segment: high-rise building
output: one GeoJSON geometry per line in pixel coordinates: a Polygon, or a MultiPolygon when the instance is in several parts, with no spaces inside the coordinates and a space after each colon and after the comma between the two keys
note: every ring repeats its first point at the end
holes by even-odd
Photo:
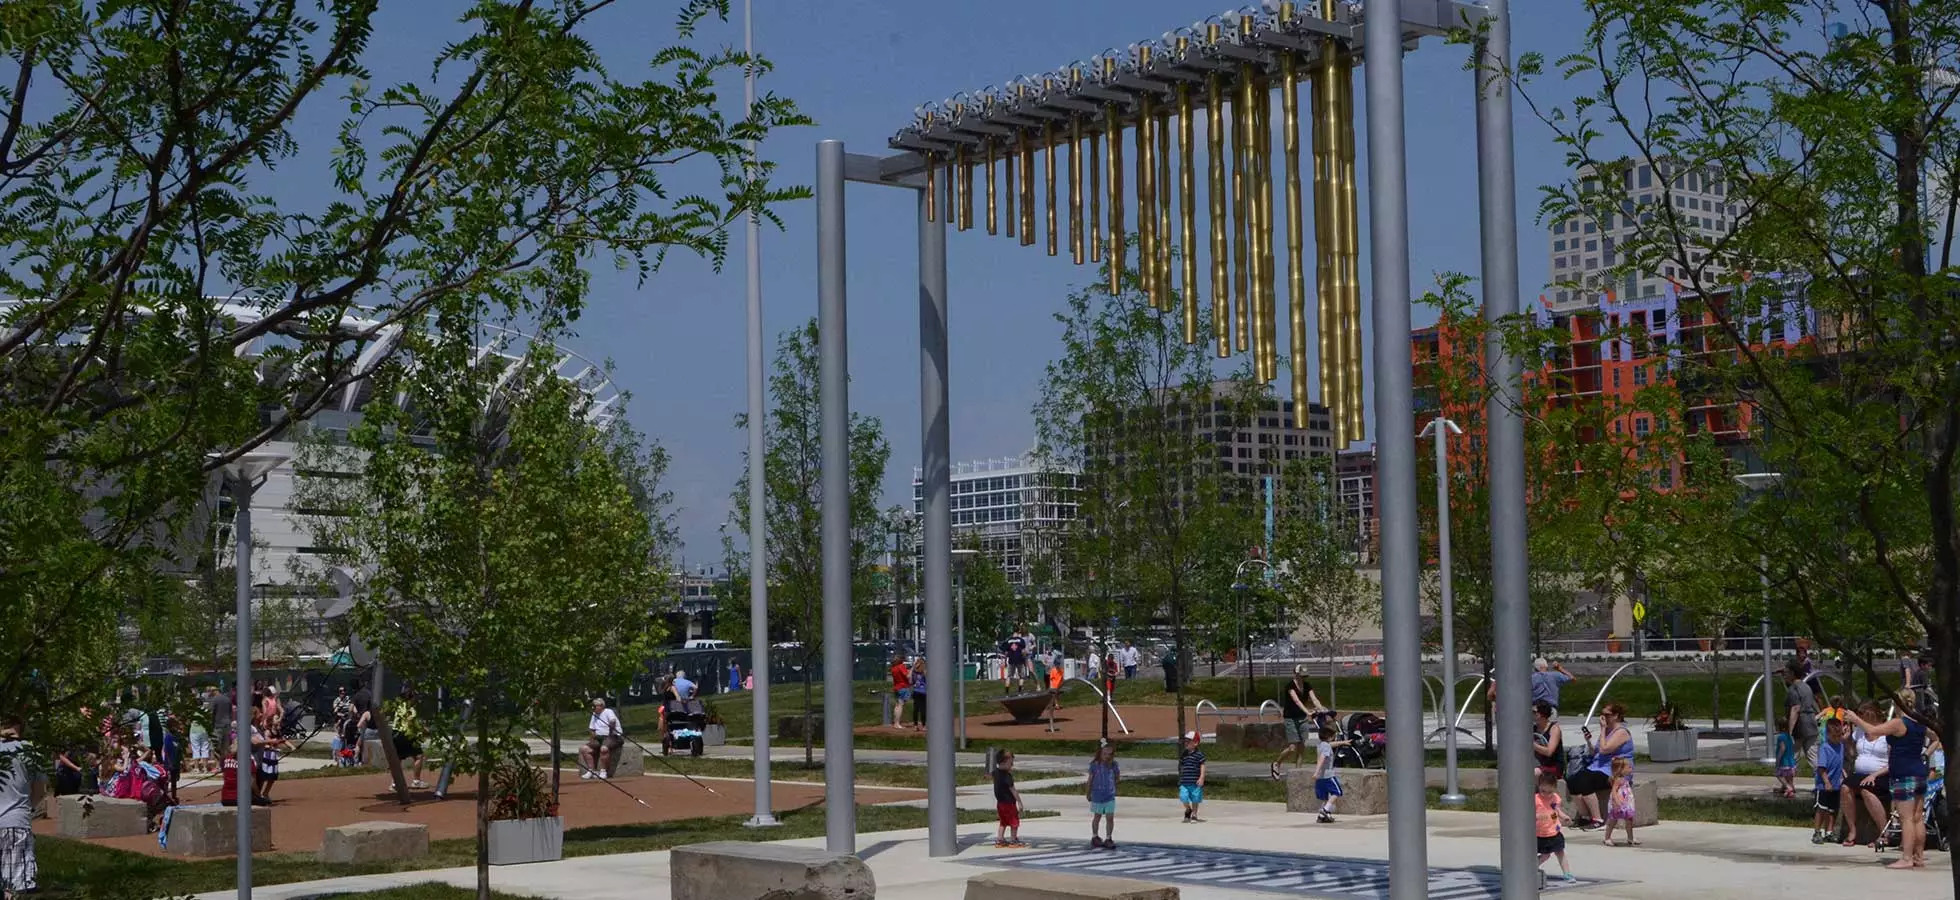
{"type": "Polygon", "coordinates": [[[1345,450],[1336,453],[1335,460],[1336,498],[1345,521],[1353,525],[1359,557],[1363,562],[1374,559],[1378,525],[1375,506],[1375,450],[1371,447],[1345,450]]]}
{"type": "MultiPolygon", "coordinates": [[[[1628,202],[1619,213],[1552,222],[1549,239],[1550,285],[1546,299],[1554,311],[1591,307],[1605,293],[1624,300],[1660,297],[1668,286],[1686,275],[1679,262],[1661,262],[1655,270],[1615,274],[1612,269],[1626,263],[1625,248],[1640,226],[1651,221],[1660,209],[1671,208],[1687,233],[1709,243],[1730,231],[1735,215],[1725,175],[1718,170],[1666,163],[1637,162],[1619,167],[1610,177],[1618,177],[1628,202]]],[[[1704,267],[1707,275],[1722,275],[1727,269],[1705,258],[1706,249],[1689,248],[1689,262],[1704,267]]],[[[1598,186],[1599,168],[1588,165],[1575,175],[1582,194],[1598,186]]]]}
{"type": "MultiPolygon", "coordinates": [[[[1032,453],[1022,456],[953,464],[951,478],[951,515],[954,547],[975,546],[997,564],[1018,592],[1039,591],[1043,586],[1032,584],[1031,564],[1036,556],[1052,547],[1077,513],[1077,473],[1045,469],[1032,453]]],[[[922,472],[915,466],[913,482],[914,513],[923,514],[922,472]]]]}

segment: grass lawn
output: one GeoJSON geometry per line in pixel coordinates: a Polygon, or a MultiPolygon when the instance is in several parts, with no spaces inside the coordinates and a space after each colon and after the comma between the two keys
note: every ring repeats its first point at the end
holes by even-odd
{"type": "MultiPolygon", "coordinates": [[[[230,858],[184,861],[104,848],[84,842],[51,837],[36,837],[42,900],[133,900],[232,889],[235,885],[236,862],[230,858]]],[[[742,815],[641,824],[570,829],[565,832],[564,852],[567,857],[649,851],[714,840],[772,841],[823,835],[825,826],[823,806],[816,805],[779,814],[783,826],[771,829],[745,828],[742,815]]],[[[417,860],[365,865],[330,865],[319,862],[313,853],[272,853],[255,855],[254,882],[263,886],[362,874],[469,866],[474,864],[476,851],[474,838],[431,841],[430,855],[417,860]]],[[[859,805],[857,812],[859,834],[926,827],[925,808],[859,805]]],[[[962,810],[961,823],[993,822],[996,815],[990,810],[962,810]]]]}
{"type": "Polygon", "coordinates": [[[1675,774],[1734,776],[1760,776],[1766,778],[1775,778],[1775,767],[1754,761],[1739,761],[1726,763],[1698,763],[1679,766],[1674,770],[1675,774]]]}
{"type": "MultiPolygon", "coordinates": [[[[648,774],[670,774],[676,770],[693,776],[753,779],[753,762],[749,760],[708,757],[667,757],[675,769],[669,769],[656,763],[649,763],[648,774]]],[[[863,786],[926,788],[926,770],[924,766],[883,763],[860,763],[853,767],[857,785],[863,786]]],[[[771,768],[772,779],[777,781],[822,782],[825,776],[822,764],[807,768],[800,762],[775,761],[771,768]]],[[[975,785],[989,783],[989,777],[983,767],[960,767],[955,770],[955,782],[960,785],[975,785]]],[[[1021,774],[1027,778],[1043,778],[1066,774],[1057,772],[1029,771],[1021,774]]]]}

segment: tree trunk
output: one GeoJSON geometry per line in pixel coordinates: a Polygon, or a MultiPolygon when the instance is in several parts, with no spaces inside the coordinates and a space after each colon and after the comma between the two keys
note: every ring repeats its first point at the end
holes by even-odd
{"type": "Polygon", "coordinates": [[[558,700],[554,698],[551,703],[550,711],[551,719],[551,758],[552,764],[551,789],[554,803],[560,802],[560,784],[562,763],[560,733],[560,712],[558,700]]]}
{"type": "Polygon", "coordinates": [[[491,789],[491,745],[489,739],[489,719],[490,701],[487,695],[478,695],[479,713],[476,717],[477,743],[476,751],[479,758],[476,788],[476,851],[477,900],[491,900],[488,842],[489,800],[491,789]]]}
{"type": "Polygon", "coordinates": [[[1721,674],[1720,663],[1722,644],[1719,638],[1710,645],[1714,651],[1711,657],[1711,669],[1713,680],[1713,730],[1720,731],[1721,687],[1721,674]]]}

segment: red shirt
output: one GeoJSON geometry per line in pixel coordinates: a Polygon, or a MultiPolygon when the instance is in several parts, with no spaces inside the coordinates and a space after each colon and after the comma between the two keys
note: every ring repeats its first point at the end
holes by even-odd
{"type": "Polygon", "coordinates": [[[893,664],[890,672],[893,686],[895,691],[911,689],[911,676],[910,669],[904,662],[893,664]]]}

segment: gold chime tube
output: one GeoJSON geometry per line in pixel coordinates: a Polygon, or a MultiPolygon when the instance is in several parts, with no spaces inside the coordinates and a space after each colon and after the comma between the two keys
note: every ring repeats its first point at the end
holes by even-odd
{"type": "Polygon", "coordinates": [[[1173,245],[1173,229],[1170,211],[1174,191],[1170,163],[1172,142],[1169,107],[1160,107],[1159,116],[1153,128],[1156,171],[1153,181],[1153,196],[1157,201],[1156,250],[1156,272],[1154,279],[1166,309],[1170,308],[1173,283],[1170,267],[1173,245]]]}
{"type": "Polygon", "coordinates": [[[1053,132],[1051,123],[1044,122],[1042,127],[1044,148],[1044,179],[1046,210],[1047,255],[1056,256],[1059,252],[1059,232],[1057,228],[1057,191],[1056,150],[1053,132]]]}
{"type": "Polygon", "coordinates": [[[1183,251],[1181,261],[1181,283],[1185,344],[1195,344],[1198,340],[1198,300],[1196,257],[1195,253],[1196,229],[1194,208],[1195,184],[1193,105],[1188,84],[1180,82],[1176,89],[1178,128],[1180,240],[1183,251]]]}
{"type": "Polygon", "coordinates": [[[1266,326],[1263,304],[1263,255],[1259,250],[1261,225],[1259,213],[1259,196],[1267,187],[1258,175],[1258,122],[1255,104],[1259,98],[1254,68],[1250,64],[1241,66],[1238,86],[1240,94],[1239,113],[1244,150],[1241,156],[1245,181],[1243,205],[1246,224],[1244,228],[1247,272],[1247,317],[1250,321],[1249,335],[1241,335],[1242,341],[1249,337],[1249,345],[1242,344],[1241,349],[1249,349],[1253,355],[1255,376],[1263,381],[1263,351],[1266,326]]]}
{"type": "Polygon", "coordinates": [[[1262,78],[1256,89],[1255,117],[1258,129],[1255,147],[1260,165],[1258,216],[1259,225],[1258,244],[1262,277],[1261,281],[1262,315],[1265,327],[1262,354],[1265,380],[1270,381],[1277,377],[1277,341],[1280,321],[1276,291],[1277,269],[1274,247],[1275,233],[1273,160],[1271,143],[1270,102],[1270,82],[1262,78]]]}
{"type": "Polygon", "coordinates": [[[1070,158],[1068,214],[1069,239],[1073,263],[1082,265],[1087,257],[1083,231],[1082,183],[1083,177],[1083,146],[1080,119],[1070,118],[1070,158]]]}
{"type": "MultiPolygon", "coordinates": [[[[1142,288],[1153,308],[1159,308],[1161,299],[1156,282],[1156,226],[1154,194],[1156,170],[1153,153],[1155,114],[1150,93],[1138,94],[1138,116],[1135,130],[1137,157],[1137,201],[1139,250],[1138,270],[1142,288]]],[[[1140,60],[1148,62],[1148,47],[1139,51],[1140,60]]]]}
{"type": "Polygon", "coordinates": [[[1116,106],[1112,104],[1106,107],[1108,152],[1106,160],[1109,207],[1109,238],[1106,252],[1110,275],[1110,289],[1112,294],[1120,293],[1126,254],[1123,232],[1122,137],[1121,115],[1116,106]]]}
{"type": "Polygon", "coordinates": [[[988,235],[998,234],[998,221],[996,203],[995,168],[996,168],[995,145],[992,137],[984,141],[985,152],[984,173],[986,228],[988,235]]]}
{"type": "Polygon", "coordinates": [[[925,212],[927,222],[937,221],[937,176],[938,162],[934,154],[929,153],[925,154],[925,212]]]}
{"type": "Polygon", "coordinates": [[[958,194],[958,230],[963,231],[971,229],[973,214],[972,187],[974,166],[967,147],[963,144],[956,148],[955,155],[958,174],[955,183],[955,188],[958,194]]]}
{"type": "Polygon", "coordinates": [[[1103,254],[1101,215],[1100,211],[1101,201],[1101,135],[1091,134],[1088,140],[1089,153],[1088,172],[1089,179],[1088,191],[1088,217],[1086,230],[1089,244],[1089,259],[1092,263],[1101,261],[1103,254]]]}
{"type": "Polygon", "coordinates": [[[1335,81],[1337,45],[1330,39],[1321,44],[1319,61],[1310,76],[1311,108],[1313,118],[1314,196],[1317,306],[1318,366],[1323,402],[1328,405],[1337,448],[1347,446],[1345,410],[1348,395],[1343,385],[1345,344],[1341,331],[1342,287],[1337,270],[1341,258],[1336,236],[1335,135],[1338,128],[1335,81]]]}
{"type": "Polygon", "coordinates": [[[1344,332],[1348,346],[1344,358],[1344,384],[1348,393],[1346,415],[1348,422],[1347,434],[1350,441],[1364,440],[1366,436],[1364,414],[1359,280],[1358,187],[1355,172],[1354,96],[1352,73],[1343,57],[1338,72],[1338,93],[1340,102],[1341,130],[1337,132],[1339,169],[1338,185],[1341,190],[1337,206],[1340,213],[1341,239],[1345,260],[1342,270],[1344,285],[1344,332]]]}
{"type": "MultiPolygon", "coordinates": [[[[1302,186],[1299,172],[1300,166],[1298,90],[1298,77],[1295,58],[1289,53],[1280,57],[1283,159],[1286,178],[1286,202],[1288,271],[1287,316],[1289,339],[1290,388],[1295,406],[1295,423],[1300,426],[1309,421],[1309,403],[1307,369],[1302,186]]],[[[1282,5],[1283,15],[1290,10],[1290,5],[1282,5]]]]}
{"type": "Polygon", "coordinates": [[[1229,226],[1227,218],[1223,100],[1220,76],[1214,73],[1207,76],[1208,193],[1213,327],[1218,358],[1230,356],[1230,284],[1227,234],[1229,226]]]}
{"type": "Polygon", "coordinates": [[[1017,234],[1016,196],[1018,188],[1015,175],[1016,163],[1016,151],[1012,144],[1003,147],[1003,184],[1005,228],[1005,235],[1014,238],[1017,234]]]}
{"type": "Polygon", "coordinates": [[[1019,142],[1021,181],[1021,245],[1026,246],[1034,245],[1036,237],[1034,166],[1034,155],[1028,132],[1024,131],[1018,135],[1019,142]]]}
{"type": "Polygon", "coordinates": [[[1245,126],[1245,115],[1248,111],[1235,83],[1232,114],[1231,191],[1232,213],[1232,265],[1234,344],[1236,352],[1245,352],[1248,348],[1249,305],[1247,255],[1248,248],[1247,215],[1248,173],[1244,164],[1248,130],[1245,126]]]}

